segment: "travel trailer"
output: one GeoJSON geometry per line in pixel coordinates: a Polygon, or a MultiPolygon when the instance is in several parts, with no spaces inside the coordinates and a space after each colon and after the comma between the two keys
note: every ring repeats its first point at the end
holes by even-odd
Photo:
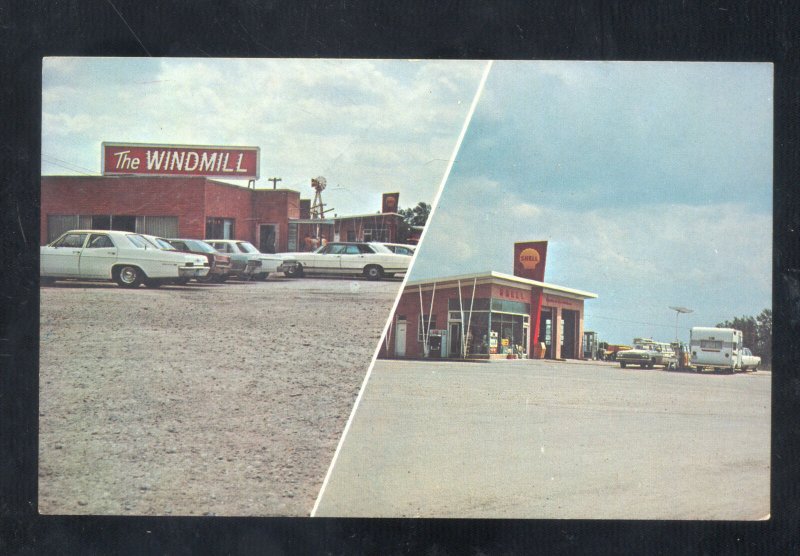
{"type": "Polygon", "coordinates": [[[691,331],[690,342],[690,363],[699,373],[708,367],[718,371],[724,370],[732,373],[743,369],[743,335],[741,331],[729,328],[693,327],[691,331]]]}

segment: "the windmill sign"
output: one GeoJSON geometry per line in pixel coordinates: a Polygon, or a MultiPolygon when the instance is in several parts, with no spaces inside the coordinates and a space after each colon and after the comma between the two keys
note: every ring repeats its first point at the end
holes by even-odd
{"type": "Polygon", "coordinates": [[[259,178],[259,147],[197,146],[141,144],[102,143],[103,175],[189,176],[222,177],[233,179],[252,180],[259,178]]]}

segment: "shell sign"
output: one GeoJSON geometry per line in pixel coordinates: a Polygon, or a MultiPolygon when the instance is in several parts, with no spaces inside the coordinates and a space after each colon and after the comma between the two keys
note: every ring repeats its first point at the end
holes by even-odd
{"type": "Polygon", "coordinates": [[[547,248],[547,241],[533,241],[531,242],[521,242],[515,243],[514,250],[514,275],[517,276],[538,281],[544,281],[544,276],[547,248]]]}
{"type": "Polygon", "coordinates": [[[382,213],[392,213],[397,212],[399,199],[399,193],[384,193],[382,197],[382,213]]]}
{"type": "Polygon", "coordinates": [[[519,261],[523,268],[527,270],[534,270],[539,263],[541,259],[539,252],[532,248],[526,248],[521,252],[519,257],[519,261]]]}

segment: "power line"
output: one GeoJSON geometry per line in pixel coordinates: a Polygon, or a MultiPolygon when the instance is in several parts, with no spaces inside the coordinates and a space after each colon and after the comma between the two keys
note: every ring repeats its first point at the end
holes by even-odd
{"type": "Polygon", "coordinates": [[[92,170],[70,162],[59,159],[51,155],[43,154],[41,154],[43,161],[49,164],[67,169],[72,171],[81,173],[85,175],[99,175],[99,172],[92,170]]]}
{"type": "Polygon", "coordinates": [[[672,329],[675,328],[671,325],[652,323],[647,322],[630,320],[599,316],[596,315],[584,314],[585,317],[590,317],[600,319],[636,324],[640,324],[650,326],[654,326],[668,328],[672,329]]]}

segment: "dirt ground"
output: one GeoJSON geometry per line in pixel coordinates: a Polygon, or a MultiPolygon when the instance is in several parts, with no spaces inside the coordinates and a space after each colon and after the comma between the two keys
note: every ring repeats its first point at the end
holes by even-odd
{"type": "Polygon", "coordinates": [[[518,360],[483,363],[377,360],[314,516],[579,519],[660,519],[759,520],[770,514],[770,419],[771,373],[762,371],[732,375],[621,368],[609,363],[518,360]]]}
{"type": "Polygon", "coordinates": [[[126,290],[109,283],[62,282],[41,289],[39,457],[39,512],[45,514],[306,516],[310,512],[367,369],[399,286],[399,281],[370,282],[358,279],[289,279],[271,276],[267,282],[234,282],[126,290]]]}

